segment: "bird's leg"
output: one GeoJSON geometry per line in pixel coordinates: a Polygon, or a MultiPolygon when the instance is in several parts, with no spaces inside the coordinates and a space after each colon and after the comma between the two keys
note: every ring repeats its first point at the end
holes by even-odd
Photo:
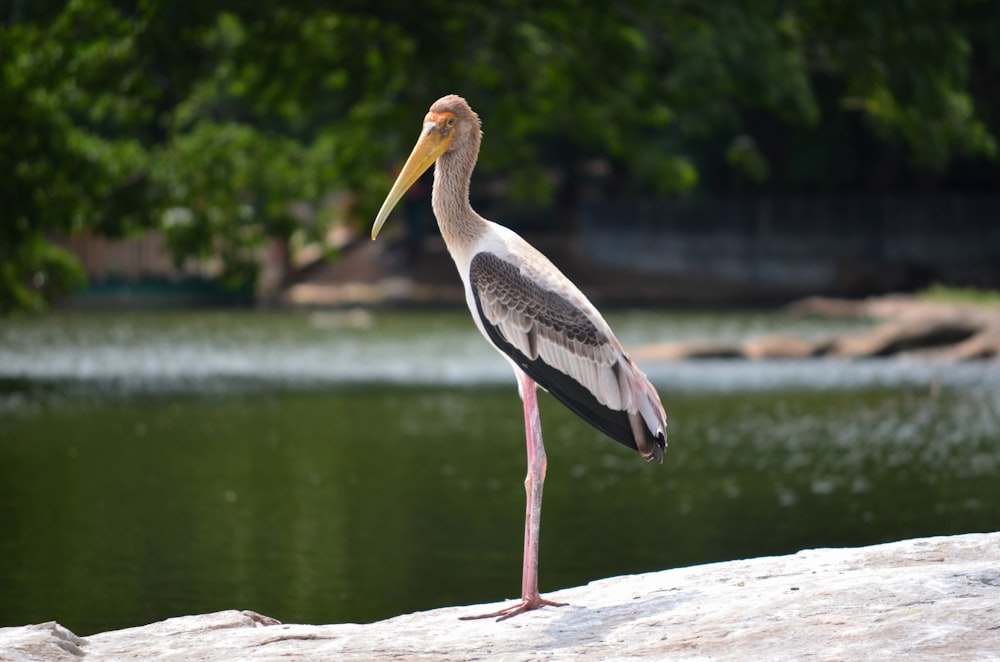
{"type": "Polygon", "coordinates": [[[543,606],[561,606],[565,604],[542,599],[538,589],[538,554],[542,495],[547,463],[542,434],[535,381],[518,370],[519,386],[524,408],[528,467],[525,480],[526,506],[523,563],[522,568],[522,594],[520,603],[493,613],[461,618],[467,620],[496,617],[500,621],[543,606]]]}
{"type": "Polygon", "coordinates": [[[540,525],[543,489],[547,466],[547,460],[544,446],[537,400],[537,391],[535,382],[525,374],[519,375],[524,409],[528,468],[525,480],[526,500],[525,533],[522,572],[522,600],[521,604],[509,609],[501,616],[501,620],[543,606],[563,606],[563,603],[557,603],[541,598],[538,587],[538,560],[540,525]]]}

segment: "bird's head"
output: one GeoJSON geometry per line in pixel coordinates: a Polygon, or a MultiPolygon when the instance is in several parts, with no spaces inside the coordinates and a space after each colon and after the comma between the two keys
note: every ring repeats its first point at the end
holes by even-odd
{"type": "Polygon", "coordinates": [[[437,100],[425,116],[422,129],[418,140],[381,207],[372,228],[372,239],[375,239],[392,210],[407,191],[431,165],[446,153],[474,148],[474,155],[478,150],[480,131],[480,122],[478,117],[463,98],[456,95],[448,95],[437,100]]]}

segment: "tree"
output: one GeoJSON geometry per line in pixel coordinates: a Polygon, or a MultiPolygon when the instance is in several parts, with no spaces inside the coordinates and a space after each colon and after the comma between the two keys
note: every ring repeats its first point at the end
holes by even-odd
{"type": "MultiPolygon", "coordinates": [[[[995,159],[998,112],[1000,8],[988,0],[907,0],[859,5],[823,0],[702,3],[630,0],[603,6],[582,0],[506,0],[491,7],[435,0],[413,3],[300,0],[273,5],[242,0],[175,3],[162,0],[73,0],[0,6],[0,168],[0,214],[0,308],[38,308],[80,277],[72,259],[49,242],[50,235],[86,230],[112,236],[161,227],[176,257],[222,256],[226,281],[239,286],[255,278],[254,250],[268,239],[323,239],[327,219],[309,213],[330,190],[359,192],[359,216],[370,217],[388,185],[390,163],[406,154],[418,128],[417,119],[432,100],[448,92],[461,92],[486,119],[490,137],[480,173],[504,173],[512,197],[536,205],[550,203],[555,193],[554,170],[570,178],[580,164],[597,156],[612,162],[626,193],[677,193],[697,187],[707,174],[725,171],[748,186],[852,185],[866,165],[849,154],[857,130],[909,159],[909,168],[934,174],[960,161],[995,159]],[[833,162],[850,164],[838,179],[828,177],[833,162]]],[[[712,175],[706,185],[718,187],[724,179],[712,175]]]]}
{"type": "Polygon", "coordinates": [[[134,53],[137,26],[99,2],[71,2],[53,20],[44,24],[18,23],[0,28],[0,172],[0,215],[0,312],[16,308],[37,309],[81,279],[81,270],[73,257],[49,241],[50,233],[71,233],[88,227],[108,235],[120,234],[129,226],[143,200],[141,170],[145,154],[142,144],[127,131],[104,132],[107,127],[131,126],[144,117],[144,82],[136,77],[129,62],[134,53]]]}

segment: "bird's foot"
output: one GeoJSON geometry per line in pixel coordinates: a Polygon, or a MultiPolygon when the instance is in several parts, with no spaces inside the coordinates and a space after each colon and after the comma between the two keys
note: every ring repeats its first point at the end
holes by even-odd
{"type": "Polygon", "coordinates": [[[540,608],[544,606],[550,606],[557,607],[566,606],[567,603],[560,603],[544,599],[537,595],[532,598],[525,598],[519,603],[503,609],[490,613],[472,616],[466,616],[460,617],[460,620],[474,620],[490,618],[496,618],[497,622],[503,621],[523,613],[540,608]]]}

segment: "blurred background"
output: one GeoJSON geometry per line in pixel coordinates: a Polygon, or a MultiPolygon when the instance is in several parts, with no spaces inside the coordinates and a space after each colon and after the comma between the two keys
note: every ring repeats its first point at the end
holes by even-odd
{"type": "Polygon", "coordinates": [[[368,239],[369,226],[433,101],[448,92],[464,95],[483,120],[484,142],[471,193],[477,211],[524,234],[590,295],[659,389],[671,424],[665,465],[649,467],[546,397],[540,398],[549,457],[540,578],[543,592],[619,574],[829,546],[998,529],[1000,493],[1000,162],[1000,4],[986,0],[882,2],[548,2],[477,3],[56,1],[0,0],[0,626],[57,620],[80,635],[217,609],[251,609],[288,622],[369,621],[419,609],[513,598],[519,588],[525,442],[511,369],[475,331],[431,212],[429,178],[412,190],[377,243],[368,239]],[[883,330],[871,309],[845,304],[787,307],[814,295],[853,300],[903,293],[892,300],[934,318],[931,332],[859,350],[857,340],[883,330]],[[950,355],[940,345],[979,340],[950,355]]]}

